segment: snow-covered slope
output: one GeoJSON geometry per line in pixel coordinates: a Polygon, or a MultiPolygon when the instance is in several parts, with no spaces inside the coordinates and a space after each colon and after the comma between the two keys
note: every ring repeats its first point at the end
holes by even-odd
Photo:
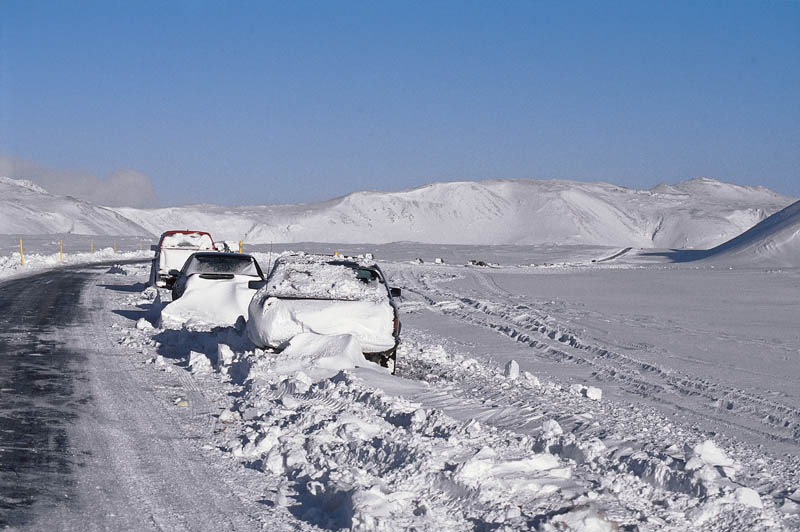
{"type": "Polygon", "coordinates": [[[661,185],[651,190],[641,191],[608,184],[566,181],[506,180],[437,183],[398,192],[359,192],[317,204],[238,207],[199,205],[148,210],[121,208],[115,210],[156,234],[173,227],[203,227],[220,239],[243,240],[250,243],[293,242],[385,243],[396,241],[462,244],[527,244],[550,243],[672,248],[708,248],[730,239],[792,202],[792,198],[782,196],[762,187],[744,187],[701,178],[671,186],[661,185]]]}
{"type": "Polygon", "coordinates": [[[710,250],[707,260],[741,263],[748,263],[761,265],[800,266],[800,200],[767,218],[742,234],[710,250]]]}
{"type": "Polygon", "coordinates": [[[116,235],[157,235],[171,228],[207,229],[219,240],[243,240],[250,244],[289,242],[384,243],[402,241],[442,244],[580,244],[609,246],[708,249],[734,237],[791,203],[793,199],[760,187],[744,187],[702,178],[642,191],[608,184],[553,180],[497,180],[437,183],[398,192],[363,191],[316,204],[229,207],[213,205],[196,205],[155,209],[105,208],[71,198],[52,195],[28,182],[0,177],[0,234],[74,233],[116,235]]]}
{"type": "Polygon", "coordinates": [[[147,235],[148,231],[127,218],[109,209],[70,197],[57,196],[28,181],[0,177],[0,234],[38,234],[61,233],[130,235],[147,235]]]}

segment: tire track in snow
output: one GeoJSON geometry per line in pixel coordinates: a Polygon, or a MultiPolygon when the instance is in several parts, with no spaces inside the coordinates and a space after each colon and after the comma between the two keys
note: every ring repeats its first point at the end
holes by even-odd
{"type": "MultiPolygon", "coordinates": [[[[687,466],[687,449],[709,437],[699,429],[676,423],[649,407],[632,405],[628,406],[606,401],[594,402],[582,395],[553,383],[539,383],[522,376],[517,380],[505,379],[497,368],[461,356],[458,348],[442,347],[448,340],[412,329],[408,331],[399,359],[399,371],[404,377],[418,379],[431,384],[431,391],[408,398],[432,405],[457,418],[459,411],[484,424],[531,437],[536,450],[549,452],[577,464],[578,478],[594,478],[602,484],[615,472],[631,474],[660,491],[649,496],[652,500],[667,501],[682,496],[707,498],[713,495],[687,466]],[[546,432],[544,422],[556,419],[565,435],[554,437],[546,432]]],[[[758,447],[735,445],[737,462],[744,466],[737,474],[738,485],[756,489],[766,501],[774,494],[785,493],[797,480],[797,460],[765,458],[758,447]]],[[[719,526],[707,530],[740,529],[721,520],[719,526]]],[[[643,507],[642,511],[647,515],[654,510],[643,507]]],[[[684,526],[675,524],[673,530],[684,526]]]]}
{"type": "Polygon", "coordinates": [[[405,268],[398,272],[407,290],[422,297],[433,310],[506,336],[531,348],[536,356],[561,362],[590,366],[596,379],[620,383],[630,393],[643,396],[650,396],[681,409],[686,408],[686,398],[691,398],[695,405],[693,412],[722,425],[740,428],[763,437],[795,445],[800,437],[800,409],[730,386],[691,376],[637,359],[604,346],[585,343],[566,327],[529,306],[507,301],[517,298],[497,285],[488,273],[469,268],[464,270],[467,276],[499,301],[466,296],[441,287],[448,278],[431,279],[430,275],[413,275],[405,268]],[[673,393],[679,395],[682,400],[672,400],[668,397],[673,393]]]}

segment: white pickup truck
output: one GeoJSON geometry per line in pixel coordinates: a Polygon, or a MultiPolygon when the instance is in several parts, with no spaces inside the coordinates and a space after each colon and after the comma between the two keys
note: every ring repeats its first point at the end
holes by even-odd
{"type": "Polygon", "coordinates": [[[152,263],[149,284],[161,287],[170,287],[177,277],[177,271],[181,269],[189,256],[198,251],[213,251],[218,250],[209,232],[185,230],[172,230],[162,233],[158,244],[150,247],[155,253],[152,263]]]}

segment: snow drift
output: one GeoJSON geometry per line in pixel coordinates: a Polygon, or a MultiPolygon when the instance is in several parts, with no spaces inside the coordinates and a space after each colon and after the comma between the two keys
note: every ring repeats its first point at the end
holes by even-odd
{"type": "Polygon", "coordinates": [[[207,280],[195,275],[190,277],[187,282],[186,289],[182,297],[166,305],[161,312],[161,326],[168,328],[180,328],[185,327],[195,329],[212,328],[216,326],[233,326],[241,316],[247,316],[249,304],[256,290],[248,288],[248,283],[254,277],[245,275],[237,275],[231,280],[207,280]]]}
{"type": "Polygon", "coordinates": [[[290,340],[287,347],[278,355],[271,359],[270,371],[276,374],[290,375],[301,371],[306,373],[317,380],[334,375],[341,370],[354,368],[360,366],[375,366],[371,364],[363,357],[361,345],[355,337],[349,334],[337,335],[321,335],[308,332],[299,334],[290,340]]]}
{"type": "Polygon", "coordinates": [[[708,260],[742,263],[744,262],[782,266],[800,266],[800,200],[767,218],[742,234],[708,251],[708,260]]]}

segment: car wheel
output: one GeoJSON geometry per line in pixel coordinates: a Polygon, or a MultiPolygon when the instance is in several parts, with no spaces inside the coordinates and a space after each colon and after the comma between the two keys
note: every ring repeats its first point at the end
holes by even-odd
{"type": "Polygon", "coordinates": [[[385,367],[390,370],[391,374],[395,375],[396,371],[396,356],[397,348],[395,347],[385,358],[381,360],[381,365],[385,367]]]}

